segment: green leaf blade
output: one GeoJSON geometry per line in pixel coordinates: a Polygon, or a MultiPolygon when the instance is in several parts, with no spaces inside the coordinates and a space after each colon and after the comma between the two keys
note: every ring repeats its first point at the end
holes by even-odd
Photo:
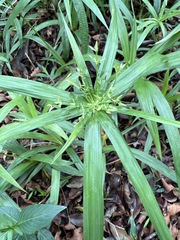
{"type": "Polygon", "coordinates": [[[105,160],[103,157],[102,152],[101,131],[99,123],[93,118],[87,125],[85,131],[85,142],[84,146],[85,150],[84,167],[84,187],[83,200],[84,198],[83,207],[83,212],[84,234],[84,239],[89,240],[103,239],[104,210],[103,189],[104,184],[105,164],[105,160]]]}
{"type": "Polygon", "coordinates": [[[115,150],[120,158],[125,169],[130,178],[132,183],[136,190],[155,228],[160,239],[172,239],[172,237],[167,227],[157,202],[147,181],[147,180],[144,175],[135,158],[129,148],[118,129],[109,116],[103,112],[98,112],[97,115],[98,120],[103,128],[111,141],[115,149],[115,150]]]}
{"type": "Polygon", "coordinates": [[[23,233],[28,234],[32,234],[41,229],[44,227],[50,226],[49,225],[54,217],[60,212],[64,210],[65,208],[64,206],[60,206],[49,204],[42,204],[40,205],[32,205],[27,207],[23,209],[18,220],[18,223],[16,227],[20,229],[23,233]]]}

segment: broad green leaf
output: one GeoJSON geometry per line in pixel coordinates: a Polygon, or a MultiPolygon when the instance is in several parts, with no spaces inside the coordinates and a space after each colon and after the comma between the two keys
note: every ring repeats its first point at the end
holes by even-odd
{"type": "MultiPolygon", "coordinates": [[[[8,232],[1,233],[0,231],[0,240],[7,240],[8,236],[8,232]]],[[[10,240],[12,239],[11,237],[10,240]]],[[[8,240],[9,240],[9,239],[8,238],[8,240]]]]}
{"type": "Polygon", "coordinates": [[[49,204],[42,204],[40,205],[32,205],[27,207],[22,210],[19,217],[18,222],[15,227],[15,231],[16,229],[16,228],[21,230],[23,233],[28,234],[32,234],[41,229],[49,226],[52,220],[59,212],[63,211],[66,207],[62,206],[55,205],[49,204]]]}
{"type": "Polygon", "coordinates": [[[14,240],[37,240],[37,238],[36,234],[26,235],[28,234],[23,234],[22,236],[18,234],[19,235],[14,236],[13,239],[14,240]]]}
{"type": "Polygon", "coordinates": [[[99,122],[108,136],[123,165],[135,189],[143,204],[158,235],[160,239],[173,239],[164,220],[164,218],[150,186],[140,167],[130,149],[119,130],[112,120],[108,115],[103,112],[97,112],[96,116],[99,122]]]}
{"type": "Polygon", "coordinates": [[[46,229],[42,229],[38,231],[38,240],[54,240],[54,238],[50,231],[46,229]]]}
{"type": "Polygon", "coordinates": [[[102,152],[101,129],[99,123],[93,117],[86,126],[85,132],[84,155],[85,153],[84,160],[84,181],[83,204],[83,213],[84,239],[88,240],[92,240],[103,239],[104,212],[104,204],[103,191],[105,172],[105,159],[103,156],[102,152]]]}
{"type": "Polygon", "coordinates": [[[1,208],[3,206],[7,206],[15,208],[19,210],[20,212],[20,208],[5,191],[0,191],[0,204],[1,208]]]}
{"type": "Polygon", "coordinates": [[[15,225],[17,224],[19,216],[20,216],[20,210],[16,209],[18,208],[7,206],[1,206],[0,209],[0,230],[2,231],[6,229],[11,228],[15,225]]]}

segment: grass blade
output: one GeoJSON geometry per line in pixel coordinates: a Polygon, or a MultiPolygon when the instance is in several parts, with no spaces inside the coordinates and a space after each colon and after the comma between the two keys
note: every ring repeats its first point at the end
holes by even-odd
{"type": "Polygon", "coordinates": [[[103,187],[104,183],[105,167],[105,160],[102,154],[102,150],[101,131],[99,123],[93,118],[87,125],[85,131],[85,141],[84,146],[85,150],[84,165],[84,177],[83,210],[84,235],[84,239],[88,240],[92,240],[103,239],[104,210],[103,187]]]}
{"type": "Polygon", "coordinates": [[[129,147],[123,138],[117,127],[109,116],[103,112],[98,112],[97,115],[98,120],[111,141],[114,148],[120,158],[123,165],[126,171],[130,178],[132,183],[136,190],[136,191],[140,198],[151,220],[160,239],[173,239],[167,227],[163,217],[160,209],[147,180],[144,175],[141,169],[131,151],[129,147]]]}
{"type": "Polygon", "coordinates": [[[90,10],[91,8],[91,10],[104,25],[108,30],[108,27],[103,16],[100,11],[95,2],[96,1],[90,0],[83,0],[83,2],[87,5],[90,10]]]}
{"type": "MultiPolygon", "coordinates": [[[[149,112],[147,113],[155,114],[154,107],[151,96],[149,88],[148,88],[146,83],[147,81],[143,78],[142,78],[138,80],[134,86],[136,91],[139,102],[141,107],[144,112],[149,112]]],[[[159,153],[160,158],[162,158],[162,155],[160,142],[158,129],[157,124],[158,123],[147,120],[147,124],[152,138],[153,138],[155,145],[157,149],[158,155],[159,153]]]]}
{"type": "Polygon", "coordinates": [[[118,45],[118,41],[117,26],[118,26],[117,21],[116,14],[114,14],[116,10],[116,7],[113,3],[111,9],[112,18],[111,22],[107,39],[103,55],[101,63],[98,70],[98,74],[95,87],[97,87],[96,88],[98,92],[99,85],[102,93],[103,92],[107,91],[107,88],[109,81],[108,81],[112,73],[113,66],[115,57],[117,52],[118,45]],[[102,78],[103,80],[103,81],[101,80],[102,78]]]}
{"type": "Polygon", "coordinates": [[[67,33],[72,50],[73,50],[74,56],[76,60],[77,65],[79,69],[78,69],[80,77],[81,77],[85,87],[92,89],[92,84],[90,76],[87,68],[83,57],[71,32],[68,27],[65,19],[61,11],[61,16],[67,33]]]}
{"type": "MultiPolygon", "coordinates": [[[[2,178],[9,183],[10,183],[17,188],[18,188],[23,191],[25,192],[25,191],[13,178],[0,164],[0,175],[1,177],[0,178],[2,178]]],[[[1,185],[0,187],[1,189],[1,185]]]]}
{"type": "Polygon", "coordinates": [[[177,121],[163,117],[162,117],[148,113],[145,112],[132,109],[128,109],[121,107],[117,107],[117,112],[124,114],[126,114],[131,116],[138,117],[153,121],[168,125],[173,126],[179,128],[180,128],[180,122],[178,121],[177,121]]]}
{"type": "Polygon", "coordinates": [[[83,54],[87,53],[88,49],[89,33],[88,29],[88,25],[87,18],[83,3],[82,4],[82,0],[73,0],[74,7],[76,11],[79,22],[79,28],[78,35],[80,38],[81,43],[82,47],[82,52],[83,54]]]}
{"type": "Polygon", "coordinates": [[[16,123],[9,124],[0,129],[0,144],[3,144],[5,141],[13,139],[17,139],[21,134],[34,129],[47,125],[54,123],[55,123],[68,119],[76,117],[80,115],[81,115],[81,110],[74,109],[73,107],[68,107],[70,108],[61,109],[50,112],[40,115],[39,116],[24,122],[16,123]]]}
{"type": "Polygon", "coordinates": [[[76,125],[73,131],[69,137],[67,141],[56,155],[55,154],[54,161],[56,161],[62,154],[70,145],[73,141],[78,135],[80,131],[84,128],[84,126],[90,118],[91,116],[91,114],[87,114],[84,118],[80,119],[78,123],[76,125]]]}
{"type": "Polygon", "coordinates": [[[51,183],[50,196],[48,200],[48,203],[57,204],[58,204],[59,198],[60,182],[60,171],[53,169],[52,168],[51,183]]]}
{"type": "Polygon", "coordinates": [[[3,35],[4,40],[5,38],[5,37],[7,34],[9,28],[12,24],[12,22],[13,24],[15,19],[19,14],[20,13],[22,12],[25,7],[31,0],[25,0],[27,1],[21,0],[15,5],[17,6],[13,7],[13,11],[12,11],[10,16],[9,16],[5,26],[4,28],[3,35]]]}
{"type": "Polygon", "coordinates": [[[180,57],[180,51],[178,51],[165,55],[151,51],[150,51],[146,54],[140,59],[132,65],[126,70],[122,73],[116,78],[114,86],[114,92],[111,97],[115,97],[118,96],[132,87],[135,82],[140,78],[151,74],[156,72],[165,70],[173,68],[179,67],[180,57]]]}
{"type": "MultiPolygon", "coordinates": [[[[180,166],[179,162],[180,156],[180,137],[178,129],[175,127],[167,125],[164,125],[164,128],[167,135],[170,146],[172,151],[175,168],[177,179],[178,185],[180,189],[180,166]]],[[[155,106],[159,114],[160,115],[167,118],[174,120],[174,117],[171,109],[168,102],[167,101],[164,96],[156,85],[151,82],[148,82],[147,87],[148,85],[149,91],[150,93],[155,106]]]]}
{"type": "Polygon", "coordinates": [[[13,108],[17,105],[18,105],[19,101],[23,100],[25,98],[22,96],[17,96],[17,97],[4,105],[0,110],[0,122],[4,121],[3,120],[13,108]]]}
{"type": "Polygon", "coordinates": [[[61,102],[64,104],[68,104],[74,101],[70,101],[72,100],[71,93],[65,91],[60,89],[58,89],[52,86],[38,82],[33,81],[24,79],[22,78],[12,77],[8,76],[0,75],[0,89],[25,95],[37,98],[48,100],[55,102],[61,102]]]}
{"type": "MultiPolygon", "coordinates": [[[[131,148],[131,151],[135,157],[137,159],[149,166],[155,170],[161,173],[166,177],[170,179],[176,183],[177,183],[177,180],[175,171],[170,168],[165,164],[159,160],[157,158],[153,157],[147,153],[137,149],[131,148]]],[[[115,151],[114,147],[112,145],[108,145],[103,148],[103,152],[108,153],[112,151],[115,151]]]]}

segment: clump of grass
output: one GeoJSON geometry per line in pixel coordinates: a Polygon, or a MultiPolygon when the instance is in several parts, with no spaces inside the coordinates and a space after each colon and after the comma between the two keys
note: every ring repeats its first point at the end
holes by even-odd
{"type": "MultiPolygon", "coordinates": [[[[143,41],[147,35],[153,35],[156,27],[150,23],[145,24],[144,19],[138,20],[125,2],[113,0],[108,3],[111,16],[111,21],[108,27],[103,16],[94,1],[72,1],[56,4],[56,20],[51,20],[35,26],[23,37],[23,24],[27,24],[29,11],[37,6],[29,1],[21,5],[23,1],[18,3],[4,25],[4,39],[7,56],[13,52],[20,44],[23,38],[28,39],[42,45],[49,53],[48,61],[58,63],[58,68],[50,74],[53,80],[65,72],[65,77],[52,86],[35,81],[15,77],[0,75],[0,89],[7,91],[11,99],[0,111],[1,122],[7,115],[13,117],[14,122],[2,127],[0,131],[0,139],[1,149],[5,149],[14,154],[13,160],[6,170],[1,166],[0,171],[2,179],[1,184],[1,191],[4,192],[13,186],[22,190],[22,184],[32,179],[40,171],[45,169],[51,177],[51,189],[47,196],[47,202],[56,205],[59,201],[59,190],[61,186],[61,172],[70,175],[83,176],[84,180],[83,205],[83,225],[84,239],[103,239],[104,211],[104,201],[103,190],[105,175],[106,153],[115,152],[119,157],[128,175],[129,179],[141,200],[152,223],[160,239],[172,239],[152,190],[137,160],[141,161],[172,180],[180,187],[180,168],[178,163],[180,155],[180,142],[178,129],[180,125],[174,118],[170,104],[179,99],[177,92],[179,87],[175,87],[168,92],[167,89],[170,69],[174,69],[172,74],[178,71],[180,59],[179,50],[172,52],[172,48],[177,45],[180,37],[178,25],[170,33],[166,32],[162,22],[176,14],[177,2],[171,9],[172,14],[168,15],[165,11],[166,1],[162,4],[163,10],[151,5],[148,1],[143,1],[148,9],[148,14],[154,15],[163,33],[163,39],[147,49],[141,58],[137,59],[137,54],[143,41]],[[148,129],[148,139],[151,139],[149,149],[154,142],[160,160],[162,153],[159,135],[158,123],[162,125],[167,137],[173,156],[175,171],[171,169],[148,153],[135,149],[130,148],[118,127],[118,114],[123,114],[144,119],[143,123],[148,129]],[[98,55],[98,48],[93,53],[88,44],[88,20],[86,14],[86,7],[108,28],[107,37],[102,57],[98,55]],[[40,31],[51,25],[61,25],[61,30],[53,47],[40,36],[40,31]],[[150,76],[161,71],[167,71],[163,81],[162,91],[150,80],[150,76]],[[20,144],[20,139],[30,139],[48,142],[45,146],[25,147],[20,144]],[[124,103],[123,98],[133,91],[137,93],[137,103],[124,103]],[[95,81],[91,77],[85,60],[89,60],[96,70],[95,81]],[[82,142],[84,149],[84,161],[82,161],[72,146],[82,146],[82,142]],[[111,144],[108,146],[102,142],[102,128],[111,144]],[[12,40],[10,34],[15,27],[16,33],[12,40]],[[39,109],[35,105],[34,98],[39,100],[39,109]],[[11,111],[15,106],[18,110],[12,116],[11,111]],[[64,159],[64,151],[69,157],[70,161],[64,159]],[[69,61],[69,56],[73,53],[74,59],[69,61]],[[11,44],[10,39],[16,43],[16,48],[11,44]],[[81,138],[81,144],[76,140],[81,138]],[[20,13],[20,19],[16,18],[20,13]]],[[[1,227],[1,231],[8,236],[14,234],[13,230],[20,234],[16,227],[17,223],[1,227]]],[[[7,205],[1,194],[1,206],[7,205]]],[[[4,209],[7,215],[8,210],[4,209]]],[[[5,215],[0,215],[0,219],[5,215]]]]}

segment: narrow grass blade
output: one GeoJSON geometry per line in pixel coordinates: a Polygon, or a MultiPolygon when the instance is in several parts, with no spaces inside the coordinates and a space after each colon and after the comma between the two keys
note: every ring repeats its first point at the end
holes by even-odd
{"type": "Polygon", "coordinates": [[[176,43],[177,43],[180,38],[180,25],[177,25],[167,36],[155,44],[155,46],[149,51],[154,51],[160,53],[164,52],[165,50],[170,48],[176,43]]]}
{"type": "Polygon", "coordinates": [[[119,130],[112,120],[108,115],[103,112],[98,112],[96,116],[99,122],[108,136],[115,150],[120,158],[123,165],[133,185],[143,204],[158,235],[160,239],[173,239],[167,227],[160,209],[148,182],[136,160],[129,147],[125,141],[119,130]]]}
{"type": "Polygon", "coordinates": [[[157,19],[158,19],[158,16],[155,10],[151,4],[148,0],[143,0],[143,1],[146,5],[149,11],[149,13],[151,13],[154,18],[157,19]]]}
{"type": "Polygon", "coordinates": [[[23,97],[25,96],[17,96],[17,97],[4,105],[0,110],[0,122],[4,121],[3,120],[13,108],[17,105],[18,105],[19,101],[25,98],[23,97]]]}
{"type": "Polygon", "coordinates": [[[177,180],[175,171],[170,168],[165,164],[163,163],[159,160],[146,153],[141,151],[137,149],[133,149],[133,147],[131,150],[134,155],[136,159],[138,159],[144,163],[148,165],[157,171],[161,173],[165,176],[167,177],[176,183],[177,183],[177,180]]]}
{"type": "Polygon", "coordinates": [[[155,115],[141,111],[136,110],[132,109],[128,109],[121,107],[117,107],[117,112],[124,114],[130,115],[131,116],[138,117],[153,121],[168,125],[173,126],[179,128],[180,128],[180,122],[178,121],[177,121],[163,117],[155,115]]]}
{"type": "Polygon", "coordinates": [[[81,119],[76,125],[73,131],[69,137],[67,141],[56,155],[55,154],[54,161],[56,161],[62,154],[70,145],[73,141],[78,135],[81,130],[82,130],[89,119],[90,119],[91,115],[92,114],[86,114],[84,118],[81,118],[81,119]]]}
{"type": "Polygon", "coordinates": [[[71,12],[71,8],[70,1],[68,0],[66,1],[64,1],[64,3],[67,15],[68,20],[70,24],[71,29],[72,27],[72,19],[71,15],[72,17],[71,12]]]}
{"type": "Polygon", "coordinates": [[[13,7],[13,10],[8,18],[8,20],[6,22],[3,33],[3,37],[5,40],[5,37],[10,26],[11,26],[15,19],[19,14],[25,7],[31,0],[25,0],[27,1],[21,0],[15,5],[17,6],[13,7]]]}
{"type": "Polygon", "coordinates": [[[64,61],[60,55],[60,53],[55,49],[47,42],[40,37],[36,36],[33,36],[28,34],[24,37],[26,38],[36,42],[44,47],[49,50],[49,51],[53,56],[58,63],[59,64],[63,67],[66,68],[67,66],[64,61]]]}
{"type": "Polygon", "coordinates": [[[111,97],[115,97],[118,96],[132,87],[135,82],[140,78],[151,74],[157,72],[173,68],[179,67],[180,57],[180,51],[178,51],[165,55],[151,51],[149,51],[149,52],[123,72],[123,73],[118,74],[120,75],[116,78],[114,85],[114,92],[111,97]]]}
{"type": "Polygon", "coordinates": [[[83,203],[83,207],[84,239],[88,240],[92,240],[103,239],[104,210],[103,187],[104,183],[105,169],[105,160],[102,154],[102,150],[101,131],[99,124],[94,117],[87,125],[85,131],[85,137],[84,150],[85,154],[84,161],[84,184],[83,203]]]}
{"type": "MultiPolygon", "coordinates": [[[[179,162],[180,156],[180,139],[179,130],[175,127],[167,125],[164,125],[164,128],[167,135],[170,146],[172,151],[175,168],[177,179],[178,185],[180,189],[180,166],[179,162]]],[[[156,85],[151,82],[148,82],[147,85],[155,106],[160,116],[161,116],[174,120],[174,117],[171,109],[168,102],[167,101],[164,96],[156,85]]]]}
{"type": "Polygon", "coordinates": [[[83,57],[77,44],[71,32],[68,27],[63,15],[61,11],[61,16],[63,20],[64,25],[69,39],[70,44],[74,54],[74,56],[76,60],[77,65],[79,69],[78,69],[80,77],[81,77],[85,88],[89,88],[92,89],[92,84],[90,76],[87,68],[83,57]]]}
{"type": "MultiPolygon", "coordinates": [[[[4,178],[3,179],[17,188],[25,192],[25,191],[14,179],[0,164],[0,178],[4,178]]],[[[0,187],[1,189],[1,185],[0,183],[0,187]]]]}
{"type": "Polygon", "coordinates": [[[58,204],[59,198],[60,182],[60,171],[58,171],[54,169],[52,169],[51,181],[50,196],[48,200],[48,203],[57,204],[58,204]]]}
{"type": "MultiPolygon", "coordinates": [[[[51,151],[55,150],[58,146],[59,145],[50,145],[48,146],[43,146],[34,148],[30,150],[28,150],[21,154],[15,158],[11,165],[9,165],[8,170],[9,171],[13,170],[16,166],[20,164],[26,159],[28,159],[34,155],[39,153],[51,150],[51,151]]],[[[5,144],[5,148],[8,149],[8,144],[5,144]]]]}
{"type": "MultiPolygon", "coordinates": [[[[170,179],[174,182],[177,183],[177,180],[175,171],[170,168],[165,164],[161,161],[154,157],[153,157],[147,153],[137,149],[131,148],[131,152],[133,153],[134,157],[152,168],[157,171],[159,172],[166,177],[170,179]]],[[[108,153],[116,150],[114,148],[112,145],[108,145],[103,148],[103,152],[106,153],[108,153]]]]}
{"type": "Polygon", "coordinates": [[[112,3],[111,10],[112,17],[110,26],[106,43],[104,51],[100,65],[98,71],[98,73],[95,86],[96,88],[97,93],[100,86],[101,92],[105,92],[107,91],[107,87],[109,84],[109,80],[110,76],[111,76],[115,58],[117,52],[118,44],[118,37],[117,30],[118,26],[117,19],[115,12],[116,10],[117,12],[116,6],[113,4],[112,3]]]}
{"type": "Polygon", "coordinates": [[[136,58],[137,50],[138,34],[137,29],[136,19],[135,18],[132,26],[132,31],[130,45],[129,61],[129,65],[131,65],[135,62],[136,58]]]}
{"type": "MultiPolygon", "coordinates": [[[[18,166],[13,169],[9,170],[8,168],[7,170],[8,172],[15,181],[21,177],[23,176],[21,175],[26,175],[26,177],[28,176],[27,173],[29,174],[29,171],[33,171],[33,170],[35,166],[35,164],[31,162],[27,162],[25,163],[24,163],[18,166]]],[[[2,191],[4,191],[13,184],[10,181],[10,184],[7,180],[3,179],[2,181],[1,179],[0,187],[2,191]]],[[[20,185],[19,181],[18,182],[20,185]]]]}
{"type": "Polygon", "coordinates": [[[126,18],[129,22],[131,26],[132,27],[134,23],[134,20],[129,9],[127,7],[123,1],[115,0],[115,2],[116,4],[125,16],[126,18]]]}
{"type": "MultiPolygon", "coordinates": [[[[154,107],[151,96],[150,90],[147,86],[146,82],[148,81],[143,78],[142,78],[138,80],[134,86],[136,91],[139,102],[140,105],[143,111],[148,113],[155,114],[154,107]]],[[[159,153],[160,158],[162,158],[161,146],[160,143],[158,127],[156,122],[154,122],[147,120],[147,123],[151,136],[152,137],[154,142],[157,149],[158,155],[159,153]]]]}
{"type": "Polygon", "coordinates": [[[73,102],[71,93],[65,91],[60,89],[58,89],[52,86],[38,82],[33,81],[24,79],[22,78],[12,77],[8,76],[0,75],[0,89],[25,95],[37,98],[48,100],[55,102],[60,102],[64,104],[68,104],[68,106],[70,102],[73,102]]]}
{"type": "Polygon", "coordinates": [[[91,0],[83,0],[83,1],[88,7],[97,17],[98,19],[99,17],[99,19],[104,25],[108,30],[108,27],[104,18],[96,4],[95,1],[91,0]]]}
{"type": "Polygon", "coordinates": [[[0,144],[2,144],[6,141],[12,139],[18,139],[18,137],[22,134],[26,132],[37,128],[42,127],[45,125],[48,125],[53,123],[57,123],[61,121],[73,118],[78,116],[81,115],[82,111],[80,109],[78,110],[72,107],[68,107],[70,108],[61,109],[46,113],[32,119],[28,120],[24,122],[16,123],[9,124],[5,126],[0,129],[0,144]]]}
{"type": "Polygon", "coordinates": [[[74,150],[73,148],[68,148],[66,151],[68,155],[69,155],[74,164],[81,173],[82,171],[82,175],[84,171],[84,166],[82,162],[77,154],[74,150]]]}
{"type": "Polygon", "coordinates": [[[82,0],[73,0],[74,7],[76,11],[79,22],[79,28],[78,35],[80,38],[81,43],[82,47],[82,52],[83,54],[87,53],[88,49],[89,34],[87,18],[83,3],[82,4],[82,0]]]}
{"type": "Polygon", "coordinates": [[[120,40],[123,54],[123,55],[125,59],[125,61],[128,65],[130,54],[130,50],[129,39],[126,25],[124,21],[123,16],[120,10],[118,10],[118,6],[116,2],[115,3],[116,7],[116,11],[113,13],[116,15],[118,26],[118,36],[120,40]]]}

